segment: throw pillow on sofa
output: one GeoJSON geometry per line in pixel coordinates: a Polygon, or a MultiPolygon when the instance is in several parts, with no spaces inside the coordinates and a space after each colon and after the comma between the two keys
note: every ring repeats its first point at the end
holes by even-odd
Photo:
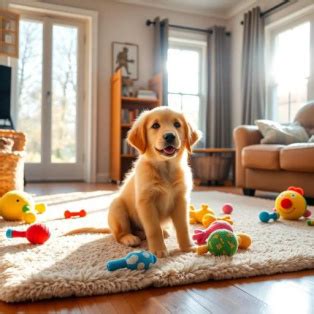
{"type": "Polygon", "coordinates": [[[256,120],[255,123],[259,129],[263,136],[261,143],[264,144],[279,144],[288,145],[293,143],[297,143],[306,142],[310,139],[305,129],[300,125],[296,124],[282,125],[277,122],[269,120],[256,120]]]}

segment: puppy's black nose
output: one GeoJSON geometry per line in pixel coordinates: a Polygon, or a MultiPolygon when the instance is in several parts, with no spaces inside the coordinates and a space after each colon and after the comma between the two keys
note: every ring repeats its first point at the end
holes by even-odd
{"type": "Polygon", "coordinates": [[[163,138],[164,136],[164,138],[168,144],[172,144],[173,143],[175,139],[175,135],[172,133],[167,133],[165,134],[164,134],[163,138]]]}

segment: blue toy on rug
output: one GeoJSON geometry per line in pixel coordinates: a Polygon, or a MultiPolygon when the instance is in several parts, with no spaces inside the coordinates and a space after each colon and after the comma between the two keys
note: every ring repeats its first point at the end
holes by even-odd
{"type": "Polygon", "coordinates": [[[145,251],[133,251],[135,252],[131,252],[126,256],[122,258],[108,261],[106,266],[107,266],[108,271],[112,271],[123,268],[127,268],[133,270],[141,270],[145,269],[145,270],[149,269],[151,265],[155,264],[157,261],[157,257],[153,254],[149,252],[145,251]]]}

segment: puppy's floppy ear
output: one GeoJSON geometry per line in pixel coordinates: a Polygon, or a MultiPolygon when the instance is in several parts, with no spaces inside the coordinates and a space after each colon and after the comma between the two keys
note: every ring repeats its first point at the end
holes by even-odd
{"type": "Polygon", "coordinates": [[[142,154],[145,153],[147,144],[146,141],[146,128],[145,130],[146,122],[146,112],[143,112],[137,119],[128,133],[127,138],[128,143],[135,148],[142,154]]]}
{"type": "Polygon", "coordinates": [[[187,121],[185,117],[184,119],[185,123],[184,122],[185,127],[186,143],[186,147],[189,153],[193,152],[192,151],[192,146],[198,142],[202,135],[200,131],[198,130],[187,121]]]}

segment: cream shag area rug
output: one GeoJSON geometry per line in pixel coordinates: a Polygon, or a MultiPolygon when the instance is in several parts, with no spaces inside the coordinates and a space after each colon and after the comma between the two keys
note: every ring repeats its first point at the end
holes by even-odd
{"type": "MultiPolygon", "coordinates": [[[[111,235],[82,235],[62,237],[63,233],[78,227],[89,226],[104,226],[106,222],[106,211],[113,194],[102,192],[76,193],[39,198],[50,203],[48,212],[40,217],[50,228],[53,236],[44,245],[36,246],[29,244],[23,239],[6,239],[4,235],[8,227],[23,229],[25,225],[0,221],[0,299],[9,302],[46,299],[56,297],[96,295],[143,289],[150,286],[159,287],[179,285],[196,282],[244,277],[295,271],[314,268],[314,227],[308,227],[304,221],[291,222],[287,221],[279,221],[275,223],[263,224],[259,222],[258,215],[259,211],[273,209],[273,201],[215,192],[193,192],[192,199],[194,204],[208,203],[218,213],[223,203],[231,202],[235,209],[233,214],[235,230],[250,233],[253,239],[253,245],[249,251],[240,251],[232,257],[199,256],[193,253],[181,253],[173,251],[170,257],[161,259],[148,271],[133,271],[124,269],[108,273],[105,267],[106,261],[126,255],[131,249],[116,243],[111,235]],[[67,220],[62,218],[65,209],[76,210],[84,208],[89,212],[86,218],[67,220]]],[[[168,248],[175,249],[177,244],[173,233],[166,241],[168,248]]],[[[147,246],[143,241],[142,248],[147,246]]]]}

